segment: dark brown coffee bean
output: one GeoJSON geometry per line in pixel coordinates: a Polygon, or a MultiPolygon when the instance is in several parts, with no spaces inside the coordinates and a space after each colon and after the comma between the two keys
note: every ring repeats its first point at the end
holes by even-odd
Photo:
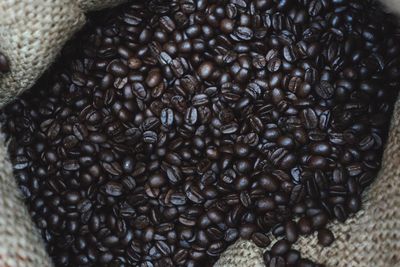
{"type": "Polygon", "coordinates": [[[199,76],[203,79],[207,79],[211,76],[214,69],[214,66],[212,62],[203,62],[199,67],[198,72],[199,76]]]}
{"type": "Polygon", "coordinates": [[[301,114],[301,117],[304,122],[307,129],[313,129],[317,127],[318,123],[318,118],[314,110],[310,108],[306,108],[308,109],[304,109],[301,114]]]}
{"type": "Polygon", "coordinates": [[[136,82],[132,84],[133,94],[140,99],[144,99],[147,95],[147,92],[142,83],[136,82]]]}
{"type": "Polygon", "coordinates": [[[64,197],[65,201],[69,204],[76,204],[81,200],[81,196],[78,192],[70,191],[71,192],[67,192],[64,197]]]}
{"type": "Polygon", "coordinates": [[[161,28],[168,32],[173,32],[175,28],[176,27],[174,22],[170,17],[166,16],[162,16],[159,21],[161,28]]]}
{"type": "Polygon", "coordinates": [[[262,233],[257,232],[252,235],[252,240],[257,246],[262,247],[267,247],[271,242],[268,236],[262,233]]]}
{"type": "Polygon", "coordinates": [[[274,57],[276,58],[273,58],[269,60],[268,59],[267,68],[270,72],[275,72],[279,71],[279,70],[281,67],[282,62],[280,58],[274,57]]]}
{"type": "Polygon", "coordinates": [[[291,265],[296,265],[300,259],[300,253],[298,251],[294,250],[289,250],[287,254],[285,256],[286,264],[291,265]]]}
{"type": "Polygon", "coordinates": [[[302,217],[298,222],[298,225],[300,233],[305,234],[310,234],[312,232],[313,228],[312,223],[310,219],[306,217],[302,217]]]}
{"type": "Polygon", "coordinates": [[[153,131],[147,131],[143,133],[143,140],[145,143],[152,144],[156,143],[158,139],[157,134],[153,131]]]}
{"type": "Polygon", "coordinates": [[[196,108],[194,107],[189,107],[186,111],[185,118],[185,122],[190,125],[195,125],[198,119],[198,113],[196,108]]]}
{"type": "Polygon", "coordinates": [[[262,174],[263,175],[256,176],[256,178],[261,186],[266,190],[269,192],[274,192],[278,190],[279,186],[279,181],[273,176],[262,174]]]}
{"type": "Polygon", "coordinates": [[[114,182],[108,182],[105,186],[105,191],[108,195],[117,197],[122,195],[123,191],[122,185],[120,183],[114,182]]]}
{"type": "Polygon", "coordinates": [[[325,226],[328,221],[328,216],[324,213],[319,213],[311,218],[312,224],[314,226],[312,227],[317,229],[322,227],[325,226]]]}
{"type": "Polygon", "coordinates": [[[360,210],[361,206],[361,200],[359,196],[353,196],[349,198],[347,204],[347,208],[352,212],[356,212],[360,210]]]}
{"type": "Polygon", "coordinates": [[[177,264],[181,265],[185,264],[187,258],[189,253],[188,252],[187,250],[183,249],[178,249],[180,250],[176,251],[173,257],[174,262],[177,264]]]}
{"type": "Polygon", "coordinates": [[[69,171],[75,171],[79,169],[79,165],[78,161],[74,160],[67,160],[65,161],[64,161],[62,165],[63,165],[63,169],[69,171]]]}
{"type": "Polygon", "coordinates": [[[110,62],[106,70],[116,77],[121,77],[125,76],[128,72],[128,67],[122,62],[118,60],[113,60],[115,61],[110,62]]]}
{"type": "Polygon", "coordinates": [[[240,232],[240,237],[246,240],[250,239],[252,235],[255,231],[256,230],[256,226],[252,224],[245,224],[241,226],[239,230],[240,232]]]}
{"type": "Polygon", "coordinates": [[[162,77],[160,71],[157,69],[154,69],[150,70],[146,78],[145,82],[148,87],[153,88],[160,84],[162,77]]]}
{"type": "Polygon", "coordinates": [[[334,93],[334,89],[332,85],[329,82],[325,81],[321,81],[320,83],[315,86],[315,90],[318,96],[319,96],[324,99],[329,99],[333,97],[334,93]]]}
{"type": "Polygon", "coordinates": [[[296,241],[298,237],[298,233],[297,226],[295,222],[290,221],[285,224],[285,232],[287,240],[291,243],[297,242],[296,241]]]}
{"type": "Polygon", "coordinates": [[[156,173],[149,176],[148,180],[150,185],[150,186],[158,188],[165,184],[167,180],[166,181],[166,177],[162,174],[160,173],[156,173]]]}
{"type": "Polygon", "coordinates": [[[5,73],[9,71],[10,71],[10,69],[9,62],[7,58],[4,54],[0,52],[0,73],[5,73]]]}
{"type": "Polygon", "coordinates": [[[242,26],[238,26],[234,31],[234,36],[240,40],[244,40],[247,41],[253,38],[253,33],[252,29],[242,26]]]}
{"type": "Polygon", "coordinates": [[[271,247],[271,253],[276,256],[280,256],[284,255],[288,252],[290,248],[290,244],[287,240],[283,239],[282,239],[278,241],[271,247]]]}
{"type": "Polygon", "coordinates": [[[308,13],[312,16],[317,16],[321,11],[323,7],[322,2],[319,0],[315,0],[311,1],[308,9],[308,13]]]}
{"type": "Polygon", "coordinates": [[[322,245],[323,246],[328,246],[334,241],[334,237],[331,231],[330,231],[326,229],[322,229],[318,231],[318,243],[322,245]]]}

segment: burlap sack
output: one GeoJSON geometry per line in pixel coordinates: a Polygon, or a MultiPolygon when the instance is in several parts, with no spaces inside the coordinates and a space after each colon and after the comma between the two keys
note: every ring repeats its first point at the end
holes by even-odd
{"type": "MultiPolygon", "coordinates": [[[[334,223],[330,225],[336,237],[336,241],[328,248],[323,248],[318,245],[315,236],[301,238],[295,246],[303,255],[328,266],[366,266],[389,267],[400,266],[400,144],[400,97],[396,104],[389,137],[383,160],[383,166],[376,181],[366,193],[364,199],[364,209],[344,224],[334,223]]],[[[62,46],[85,21],[84,12],[119,3],[125,0],[0,0],[0,51],[7,55],[11,63],[12,73],[0,76],[0,106],[8,102],[34,83],[54,59],[62,46]]],[[[3,136],[0,132],[0,267],[42,267],[52,266],[50,259],[24,205],[12,175],[12,167],[9,161],[3,136]]],[[[250,242],[241,240],[229,248],[215,265],[222,267],[252,267],[263,266],[262,250],[250,242]]],[[[399,0],[387,0],[392,8],[400,9],[399,0]]]]}
{"type": "Polygon", "coordinates": [[[0,0],[0,51],[8,57],[12,71],[4,75],[0,75],[0,107],[21,93],[26,89],[31,87],[53,61],[60,50],[65,43],[85,22],[84,12],[90,11],[118,4],[127,0],[0,0]]]}

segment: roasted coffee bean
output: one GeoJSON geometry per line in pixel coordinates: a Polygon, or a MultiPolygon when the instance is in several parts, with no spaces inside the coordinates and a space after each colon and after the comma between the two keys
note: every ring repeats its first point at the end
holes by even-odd
{"type": "Polygon", "coordinates": [[[240,237],[247,240],[248,239],[250,239],[252,235],[255,231],[256,230],[256,226],[252,224],[245,224],[241,226],[239,230],[240,232],[240,237]]]}
{"type": "Polygon", "coordinates": [[[196,124],[198,117],[198,113],[196,108],[194,107],[190,107],[186,110],[185,117],[185,122],[190,125],[192,125],[196,124]]]}
{"type": "Polygon", "coordinates": [[[7,58],[4,54],[0,52],[0,73],[5,73],[9,71],[10,71],[10,69],[9,62],[7,58]]]}
{"type": "Polygon", "coordinates": [[[209,78],[212,74],[214,70],[214,66],[212,62],[203,62],[199,67],[198,72],[199,76],[203,79],[205,79],[209,78]]]}
{"type": "Polygon", "coordinates": [[[252,240],[257,246],[262,247],[267,247],[271,242],[269,238],[266,234],[260,233],[254,233],[252,236],[252,240]]]}
{"type": "Polygon", "coordinates": [[[296,241],[298,237],[298,232],[296,223],[290,221],[285,224],[285,233],[287,240],[291,243],[297,242],[296,241]]]}
{"type": "Polygon", "coordinates": [[[306,217],[302,217],[298,222],[298,224],[299,230],[301,234],[310,234],[313,230],[313,228],[312,223],[310,219],[306,217]]]}
{"type": "Polygon", "coordinates": [[[270,72],[275,72],[279,71],[280,67],[281,69],[282,60],[280,58],[276,57],[277,58],[273,58],[269,60],[268,59],[267,68],[270,72]]]}
{"type": "Polygon", "coordinates": [[[118,60],[114,60],[109,63],[106,70],[112,74],[113,75],[118,77],[122,77],[126,75],[128,72],[128,68],[123,62],[118,60]]]}
{"type": "Polygon", "coordinates": [[[249,27],[239,26],[234,31],[233,35],[240,40],[244,40],[247,41],[252,39],[253,37],[253,31],[249,27]]]}
{"type": "Polygon", "coordinates": [[[272,267],[281,267],[285,266],[285,261],[283,257],[279,256],[277,256],[273,257],[269,262],[269,265],[267,266],[272,267]]]}
{"type": "Polygon", "coordinates": [[[331,231],[330,231],[326,229],[322,229],[318,231],[318,243],[322,245],[323,246],[328,246],[334,241],[334,237],[331,231]]]}
{"type": "Polygon", "coordinates": [[[105,191],[108,195],[113,196],[121,196],[123,192],[122,191],[123,189],[121,184],[114,182],[108,182],[105,186],[105,191]]]}
{"type": "Polygon", "coordinates": [[[278,241],[271,247],[271,253],[276,256],[282,256],[286,254],[289,250],[290,248],[290,244],[287,240],[283,239],[278,241]]]}
{"type": "Polygon", "coordinates": [[[294,250],[289,250],[287,254],[285,256],[286,264],[291,265],[296,265],[300,259],[300,253],[298,251],[294,250]]]}
{"type": "Polygon", "coordinates": [[[322,227],[325,226],[328,221],[328,216],[324,213],[321,213],[314,215],[311,219],[313,227],[317,229],[322,227]]]}
{"type": "MultiPolygon", "coordinates": [[[[330,245],[334,235],[325,229],[330,220],[344,221],[360,209],[362,192],[372,183],[379,169],[389,121],[399,86],[399,49],[398,22],[380,10],[378,5],[361,1],[306,0],[278,1],[256,0],[205,1],[186,0],[162,1],[133,1],[88,17],[89,23],[62,51],[59,59],[35,86],[1,111],[2,130],[7,136],[14,173],[30,212],[47,245],[48,252],[57,266],[212,266],[226,248],[240,238],[251,240],[260,247],[269,247],[271,233],[280,240],[263,254],[266,266],[318,266],[289,247],[301,236],[318,231],[319,244],[330,245]]],[[[8,61],[0,53],[0,72],[9,71],[8,61]]]]}
{"type": "Polygon", "coordinates": [[[315,91],[317,94],[319,96],[324,99],[329,99],[333,97],[334,93],[334,89],[332,85],[329,82],[325,81],[321,81],[320,83],[315,86],[315,91]]]}
{"type": "Polygon", "coordinates": [[[274,192],[278,190],[279,188],[279,181],[273,176],[265,174],[262,174],[255,177],[255,178],[262,187],[268,192],[274,192]]]}

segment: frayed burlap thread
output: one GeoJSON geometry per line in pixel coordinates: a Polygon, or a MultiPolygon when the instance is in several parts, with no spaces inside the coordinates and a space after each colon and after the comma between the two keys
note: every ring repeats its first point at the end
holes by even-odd
{"type": "MultiPolygon", "coordinates": [[[[293,247],[301,252],[302,256],[324,264],[329,267],[396,267],[400,265],[400,142],[400,97],[396,103],[390,129],[389,136],[384,153],[382,167],[376,180],[364,194],[363,209],[344,223],[333,222],[328,227],[334,234],[336,239],[332,245],[325,248],[319,245],[315,234],[300,238],[293,247]]],[[[215,266],[220,267],[236,267],[240,266],[253,267],[262,266],[262,251],[250,241],[240,240],[225,251],[215,266]],[[244,259],[244,255],[249,256],[244,259]]]]}
{"type": "Polygon", "coordinates": [[[0,51],[7,56],[10,62],[11,72],[4,74],[0,74],[0,107],[9,102],[16,96],[32,86],[54,60],[64,44],[79,29],[84,25],[85,21],[84,12],[103,8],[118,4],[127,0],[0,0],[0,51]]]}

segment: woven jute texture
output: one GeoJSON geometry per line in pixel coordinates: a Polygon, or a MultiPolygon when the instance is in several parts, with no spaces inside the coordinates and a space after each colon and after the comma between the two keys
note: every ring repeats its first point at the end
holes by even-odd
{"type": "Polygon", "coordinates": [[[29,216],[28,212],[23,203],[20,192],[16,188],[16,184],[12,174],[12,167],[8,159],[7,152],[4,142],[4,136],[0,133],[0,267],[23,267],[21,266],[43,267],[51,266],[51,262],[45,251],[43,243],[29,216]]]}
{"type": "Polygon", "coordinates": [[[57,55],[65,42],[85,23],[85,18],[84,13],[87,11],[96,10],[118,4],[127,0],[0,0],[0,51],[7,56],[10,62],[11,72],[4,75],[0,75],[0,107],[8,102],[28,88],[32,86],[39,76],[40,77],[57,55]]]}

